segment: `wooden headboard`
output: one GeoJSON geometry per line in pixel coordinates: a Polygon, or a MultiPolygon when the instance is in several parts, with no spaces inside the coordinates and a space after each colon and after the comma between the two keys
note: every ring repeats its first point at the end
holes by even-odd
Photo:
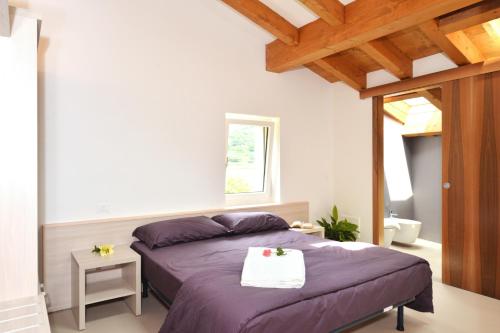
{"type": "Polygon", "coordinates": [[[261,205],[196,211],[178,212],[143,216],[127,217],[48,224],[43,225],[43,281],[48,297],[48,310],[51,312],[71,308],[71,252],[75,250],[90,249],[95,245],[103,243],[124,244],[131,244],[134,240],[132,233],[135,228],[142,225],[167,219],[204,215],[211,216],[223,213],[242,211],[267,211],[280,216],[286,220],[289,224],[295,220],[308,221],[309,209],[308,201],[289,203],[261,205]]]}

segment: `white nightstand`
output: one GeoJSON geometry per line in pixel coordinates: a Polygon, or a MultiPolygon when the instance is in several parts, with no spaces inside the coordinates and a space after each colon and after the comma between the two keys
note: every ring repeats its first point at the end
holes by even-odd
{"type": "Polygon", "coordinates": [[[324,228],[320,226],[314,225],[313,228],[306,229],[304,228],[290,228],[290,230],[291,230],[303,233],[304,234],[308,234],[316,236],[321,238],[325,238],[325,235],[324,228]]]}
{"type": "Polygon", "coordinates": [[[108,300],[124,297],[127,304],[135,315],[141,315],[141,263],[140,256],[127,245],[121,245],[115,247],[112,255],[102,257],[95,253],[91,253],[91,249],[72,252],[72,296],[73,310],[79,330],[85,329],[85,307],[88,305],[108,300]]]}

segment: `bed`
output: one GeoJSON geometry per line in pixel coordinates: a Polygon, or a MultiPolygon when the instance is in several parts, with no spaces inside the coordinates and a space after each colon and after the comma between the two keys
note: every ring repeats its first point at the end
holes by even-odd
{"type": "Polygon", "coordinates": [[[142,256],[142,274],[145,297],[149,286],[169,305],[169,312],[160,333],[180,332],[296,332],[339,332],[390,309],[398,307],[398,330],[403,330],[403,306],[424,312],[433,312],[431,271],[428,263],[421,258],[364,243],[339,243],[289,230],[279,230],[253,233],[242,235],[231,235],[152,249],[139,240],[130,246],[142,256]],[[240,282],[242,267],[247,251],[251,246],[292,248],[302,250],[306,267],[306,283],[301,289],[274,289],[241,287],[240,282]]]}

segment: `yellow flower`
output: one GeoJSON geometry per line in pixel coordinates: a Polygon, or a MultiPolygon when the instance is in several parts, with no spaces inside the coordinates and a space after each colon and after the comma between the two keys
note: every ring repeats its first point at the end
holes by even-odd
{"type": "Polygon", "coordinates": [[[104,244],[100,246],[99,247],[99,254],[102,256],[112,255],[114,252],[114,245],[112,244],[104,244]]]}

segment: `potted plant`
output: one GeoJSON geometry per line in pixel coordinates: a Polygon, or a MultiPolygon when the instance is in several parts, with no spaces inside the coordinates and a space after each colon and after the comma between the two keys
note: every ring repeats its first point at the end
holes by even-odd
{"type": "Polygon", "coordinates": [[[349,222],[347,219],[339,220],[338,210],[335,204],[331,212],[330,217],[329,215],[330,221],[329,223],[326,218],[322,218],[316,222],[325,229],[325,238],[329,239],[342,242],[347,241],[356,241],[358,233],[359,235],[358,225],[349,222]]]}

